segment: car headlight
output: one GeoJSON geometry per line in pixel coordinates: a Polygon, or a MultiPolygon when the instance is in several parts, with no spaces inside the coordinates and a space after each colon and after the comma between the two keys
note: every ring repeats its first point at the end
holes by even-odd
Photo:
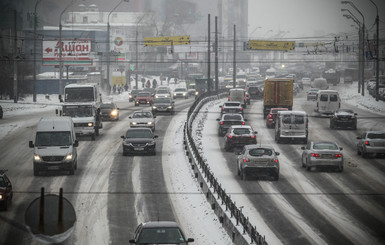
{"type": "Polygon", "coordinates": [[[196,90],[195,95],[198,95],[200,93],[197,91],[196,90]]]}
{"type": "Polygon", "coordinates": [[[0,200],[4,199],[3,198],[3,195],[0,194],[0,200]]]}
{"type": "Polygon", "coordinates": [[[33,157],[34,161],[41,161],[41,159],[39,155],[35,154],[34,155],[33,157]]]}
{"type": "Polygon", "coordinates": [[[157,96],[156,94],[155,98],[159,98],[158,94],[157,96]]]}
{"type": "Polygon", "coordinates": [[[174,92],[174,96],[177,96],[176,92],[175,94],[174,92]]]}
{"type": "Polygon", "coordinates": [[[146,145],[151,146],[155,145],[155,141],[151,141],[153,142],[150,142],[146,145]]]}
{"type": "Polygon", "coordinates": [[[131,95],[129,95],[129,98],[133,98],[133,96],[131,95]]]}
{"type": "Polygon", "coordinates": [[[136,125],[138,123],[134,122],[131,122],[131,125],[136,125]]]}
{"type": "Polygon", "coordinates": [[[68,154],[65,159],[66,160],[72,160],[73,156],[72,154],[68,154]]]}
{"type": "Polygon", "coordinates": [[[168,110],[169,109],[173,108],[173,106],[168,106],[168,110]]]}
{"type": "Polygon", "coordinates": [[[123,145],[127,146],[131,146],[133,145],[129,142],[125,142],[124,140],[123,145]]]}
{"type": "Polygon", "coordinates": [[[152,122],[147,122],[148,125],[152,125],[152,122]]]}
{"type": "Polygon", "coordinates": [[[94,125],[94,123],[93,122],[89,122],[88,125],[88,127],[93,127],[94,125]]]}
{"type": "Polygon", "coordinates": [[[111,111],[111,115],[113,116],[117,116],[118,112],[115,108],[114,110],[111,111]]]}
{"type": "Polygon", "coordinates": [[[183,93],[183,96],[187,95],[185,94],[187,93],[183,93]]]}
{"type": "Polygon", "coordinates": [[[152,107],[153,109],[157,109],[157,107],[155,106],[152,107]]]}

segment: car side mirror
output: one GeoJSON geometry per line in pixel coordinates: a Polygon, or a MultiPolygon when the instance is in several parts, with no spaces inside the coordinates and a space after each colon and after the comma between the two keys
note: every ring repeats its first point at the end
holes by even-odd
{"type": "Polygon", "coordinates": [[[219,108],[222,108],[222,105],[220,105],[219,108]]]}
{"type": "Polygon", "coordinates": [[[60,102],[63,102],[62,95],[59,95],[58,97],[60,102]]]}
{"type": "Polygon", "coordinates": [[[256,131],[254,131],[254,134],[258,134],[258,132],[256,131]]]}
{"type": "Polygon", "coordinates": [[[343,147],[338,148],[342,151],[343,149],[343,147]]]}
{"type": "Polygon", "coordinates": [[[135,243],[135,240],[129,240],[129,243],[135,243]]]}
{"type": "Polygon", "coordinates": [[[154,139],[159,137],[157,136],[159,135],[154,135],[153,137],[154,139]]]}
{"type": "Polygon", "coordinates": [[[74,147],[78,147],[79,145],[78,139],[77,141],[76,139],[73,145],[74,147]]]}
{"type": "Polygon", "coordinates": [[[305,147],[303,146],[300,148],[303,150],[305,150],[305,147]]]}
{"type": "Polygon", "coordinates": [[[29,146],[30,148],[34,148],[34,146],[33,141],[29,141],[29,146]]]}
{"type": "Polygon", "coordinates": [[[132,119],[131,115],[130,117],[129,115],[129,119],[132,119]]]}
{"type": "Polygon", "coordinates": [[[244,121],[248,121],[248,120],[244,118],[244,121]]]}
{"type": "Polygon", "coordinates": [[[218,119],[217,117],[216,121],[220,121],[219,117],[218,119]]]}
{"type": "Polygon", "coordinates": [[[275,152],[275,153],[277,156],[281,154],[279,152],[275,152]]]}
{"type": "Polygon", "coordinates": [[[356,139],[361,139],[361,137],[359,136],[357,136],[356,139]]]}
{"type": "Polygon", "coordinates": [[[193,238],[189,238],[188,237],[187,242],[194,242],[194,239],[193,238]]]}
{"type": "Polygon", "coordinates": [[[121,136],[122,139],[125,139],[125,136],[121,136]]]}

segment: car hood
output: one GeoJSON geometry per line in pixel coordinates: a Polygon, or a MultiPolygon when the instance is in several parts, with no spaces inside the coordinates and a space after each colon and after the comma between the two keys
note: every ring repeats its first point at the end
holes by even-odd
{"type": "Polygon", "coordinates": [[[153,106],[169,106],[173,104],[167,103],[154,103],[153,106]]]}
{"type": "Polygon", "coordinates": [[[149,143],[154,141],[154,139],[150,138],[125,138],[124,141],[124,143],[149,143]]]}
{"type": "Polygon", "coordinates": [[[148,118],[134,118],[130,119],[131,121],[132,122],[141,122],[139,123],[148,122],[154,122],[154,119],[148,118]]]}
{"type": "Polygon", "coordinates": [[[85,123],[92,122],[94,121],[94,117],[73,117],[72,119],[74,123],[85,123]]]}
{"type": "Polygon", "coordinates": [[[39,155],[40,156],[64,156],[69,154],[72,153],[72,146],[61,146],[63,147],[55,146],[48,146],[50,147],[38,146],[40,147],[35,147],[35,153],[39,155]]]}

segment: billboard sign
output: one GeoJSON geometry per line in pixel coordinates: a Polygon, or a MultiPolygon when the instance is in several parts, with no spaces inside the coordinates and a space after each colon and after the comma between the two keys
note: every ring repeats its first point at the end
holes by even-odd
{"type": "Polygon", "coordinates": [[[188,35],[184,36],[178,36],[158,37],[150,37],[144,38],[144,46],[163,46],[182,45],[189,45],[190,43],[190,36],[188,35]]]}
{"type": "Polygon", "coordinates": [[[248,45],[248,49],[251,50],[282,50],[280,51],[294,50],[295,48],[295,42],[293,41],[267,41],[253,40],[249,40],[248,45]]]}
{"type": "MultiPolygon", "coordinates": [[[[92,43],[90,39],[62,39],[62,65],[79,66],[85,66],[92,65],[92,61],[91,57],[92,51],[92,43]]],[[[60,57],[59,40],[42,40],[42,61],[43,65],[51,66],[55,66],[59,65],[60,61],[60,57]]]]}

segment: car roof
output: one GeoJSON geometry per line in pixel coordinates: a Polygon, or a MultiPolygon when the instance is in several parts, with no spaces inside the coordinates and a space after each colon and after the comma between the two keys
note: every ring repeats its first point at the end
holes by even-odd
{"type": "Polygon", "coordinates": [[[250,144],[252,145],[245,145],[245,148],[249,150],[250,149],[263,148],[267,149],[265,148],[271,149],[275,151],[274,147],[270,145],[258,144],[259,145],[255,144],[250,144]]]}
{"type": "Polygon", "coordinates": [[[153,131],[149,128],[129,128],[125,131],[127,132],[128,131],[148,131],[152,132],[153,131]]]}
{"type": "Polygon", "coordinates": [[[336,142],[328,141],[311,141],[311,143],[316,144],[331,144],[338,145],[336,142]]]}
{"type": "Polygon", "coordinates": [[[304,115],[304,116],[308,114],[304,111],[292,111],[288,110],[286,111],[279,111],[278,114],[287,115],[295,114],[298,115],[304,115]]]}
{"type": "Polygon", "coordinates": [[[239,128],[246,128],[251,129],[253,128],[249,125],[232,125],[231,127],[232,129],[239,128]]]}
{"type": "Polygon", "coordinates": [[[242,104],[238,101],[227,101],[223,103],[225,104],[229,103],[233,103],[242,104]]]}
{"type": "Polygon", "coordinates": [[[146,222],[142,223],[142,227],[145,228],[156,228],[160,227],[165,228],[165,227],[174,228],[179,228],[179,226],[176,222],[172,221],[148,221],[150,222],[146,222]]]}

